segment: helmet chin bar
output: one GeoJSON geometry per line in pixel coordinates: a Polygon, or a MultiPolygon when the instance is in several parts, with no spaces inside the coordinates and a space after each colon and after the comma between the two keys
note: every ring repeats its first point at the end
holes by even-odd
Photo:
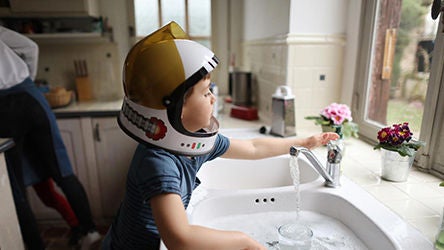
{"type": "Polygon", "coordinates": [[[121,111],[118,118],[119,124],[123,131],[138,142],[157,146],[171,152],[183,155],[194,156],[202,155],[210,152],[214,146],[219,126],[217,119],[212,117],[209,126],[197,132],[184,134],[176,130],[170,123],[166,109],[154,109],[143,106],[133,102],[125,97],[121,111]]]}

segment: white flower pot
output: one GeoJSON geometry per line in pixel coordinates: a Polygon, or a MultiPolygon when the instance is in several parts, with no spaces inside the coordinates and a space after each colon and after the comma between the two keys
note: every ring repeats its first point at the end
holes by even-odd
{"type": "Polygon", "coordinates": [[[396,182],[402,182],[407,181],[414,159],[414,155],[410,157],[408,156],[402,156],[397,152],[388,150],[381,148],[381,164],[382,170],[381,177],[386,180],[396,182]]]}

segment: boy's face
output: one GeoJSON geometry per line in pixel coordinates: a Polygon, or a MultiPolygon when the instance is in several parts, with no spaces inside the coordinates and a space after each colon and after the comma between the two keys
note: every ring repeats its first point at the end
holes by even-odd
{"type": "Polygon", "coordinates": [[[190,89],[191,93],[185,99],[182,110],[182,122],[185,129],[191,132],[195,132],[205,127],[209,126],[211,117],[212,117],[213,105],[216,100],[215,96],[210,92],[210,86],[211,80],[209,76],[206,76],[190,89]]]}

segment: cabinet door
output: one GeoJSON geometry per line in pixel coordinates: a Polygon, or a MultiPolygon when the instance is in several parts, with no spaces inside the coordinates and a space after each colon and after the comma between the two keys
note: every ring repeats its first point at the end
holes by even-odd
{"type": "Polygon", "coordinates": [[[10,0],[10,4],[12,12],[32,13],[53,14],[59,16],[74,16],[79,15],[98,16],[98,0],[10,0]]]}
{"type": "MultiPolygon", "coordinates": [[[[88,193],[89,186],[85,151],[83,147],[82,128],[80,119],[59,119],[57,121],[63,141],[66,147],[74,172],[84,186],[88,193]]],[[[28,195],[33,212],[38,220],[59,219],[63,218],[54,209],[46,207],[40,200],[34,191],[32,187],[28,187],[28,195]]],[[[63,195],[63,192],[56,186],[58,192],[63,195]]]]}
{"type": "Polygon", "coordinates": [[[4,157],[4,153],[0,152],[0,180],[1,178],[0,193],[1,200],[0,207],[0,246],[4,249],[24,249],[22,238],[19,227],[18,220],[14,203],[8,175],[7,170],[6,163],[4,157]]]}
{"type": "Polygon", "coordinates": [[[95,132],[95,150],[97,162],[97,174],[99,182],[99,189],[102,206],[102,216],[105,218],[111,218],[115,216],[124,195],[126,182],[127,173],[137,142],[132,139],[123,132],[119,127],[117,123],[117,119],[115,117],[111,118],[97,118],[92,120],[92,124],[95,132]]]}

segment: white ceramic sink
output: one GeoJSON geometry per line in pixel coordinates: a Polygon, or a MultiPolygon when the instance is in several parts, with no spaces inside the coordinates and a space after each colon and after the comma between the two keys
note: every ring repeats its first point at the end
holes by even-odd
{"type": "MultiPolygon", "coordinates": [[[[418,231],[358,186],[342,176],[342,186],[336,189],[324,187],[324,182],[320,179],[300,186],[301,192],[301,210],[319,213],[338,220],[346,226],[370,249],[382,249],[386,250],[399,249],[420,250],[433,249],[432,243],[418,231]]],[[[252,189],[229,191],[207,191],[203,197],[198,202],[191,204],[190,219],[192,223],[206,226],[209,221],[223,216],[247,214],[275,211],[296,211],[296,201],[294,187],[288,186],[274,188],[252,189]]]]}
{"type": "MultiPolygon", "coordinates": [[[[210,221],[223,217],[257,213],[289,211],[296,211],[296,193],[290,176],[289,163],[289,156],[282,156],[257,161],[217,159],[204,165],[199,172],[198,176],[202,183],[194,192],[187,210],[191,223],[207,226],[210,221]]],[[[393,250],[391,249],[424,250],[433,249],[432,243],[422,234],[360,187],[345,177],[341,176],[341,188],[328,188],[324,186],[324,181],[309,163],[304,156],[300,156],[298,160],[301,174],[300,197],[302,211],[308,211],[318,213],[333,218],[344,225],[369,249],[393,250]]],[[[250,135],[244,130],[240,130],[237,137],[254,137],[259,134],[250,135]]],[[[235,134],[238,130],[229,130],[228,136],[235,134]]],[[[319,159],[322,163],[325,159],[319,159]]]]}
{"type": "MultiPolygon", "coordinates": [[[[296,211],[296,197],[289,170],[289,155],[256,161],[217,159],[204,165],[198,174],[202,184],[194,192],[189,207],[188,212],[192,223],[204,225],[213,219],[226,216],[267,212],[274,211],[296,211]]],[[[341,176],[341,188],[329,188],[324,186],[324,181],[314,169],[304,156],[300,156],[298,160],[301,174],[300,197],[302,211],[316,212],[338,220],[347,227],[370,249],[381,249],[388,250],[395,249],[422,250],[433,249],[432,243],[421,233],[360,187],[345,177],[341,176]]],[[[263,136],[254,131],[238,130],[234,129],[223,131],[230,137],[252,137],[263,136]]],[[[324,158],[319,161],[324,162],[324,158]]]]}
{"type": "MultiPolygon", "coordinates": [[[[289,173],[289,155],[269,158],[258,161],[252,160],[237,160],[220,158],[206,163],[202,166],[197,175],[202,182],[202,186],[208,189],[229,190],[250,189],[280,187],[293,185],[291,177],[289,173]]],[[[309,183],[319,178],[319,175],[305,158],[302,157],[297,159],[300,167],[300,184],[309,183]]]]}

